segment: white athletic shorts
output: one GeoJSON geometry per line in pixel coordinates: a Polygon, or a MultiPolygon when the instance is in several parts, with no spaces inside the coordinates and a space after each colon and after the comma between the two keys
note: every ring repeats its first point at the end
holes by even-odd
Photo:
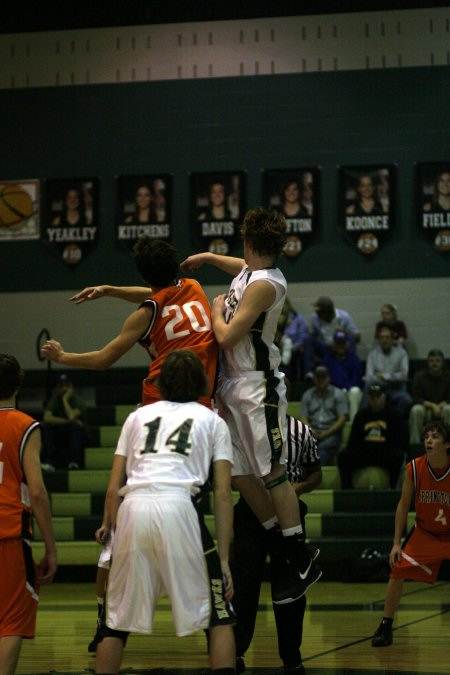
{"type": "Polygon", "coordinates": [[[164,595],[169,595],[177,637],[183,636],[208,627],[210,622],[211,607],[208,575],[203,551],[198,517],[188,492],[183,489],[172,488],[169,492],[153,492],[149,489],[134,490],[126,495],[119,509],[107,593],[107,626],[117,630],[150,634],[152,630],[154,611],[159,599],[164,595]]]}
{"type": "Polygon", "coordinates": [[[287,400],[283,374],[278,372],[265,374],[259,371],[251,372],[236,373],[232,376],[220,375],[217,398],[219,413],[227,423],[230,431],[233,447],[233,461],[232,476],[254,474],[262,478],[271,472],[272,461],[276,460],[281,464],[285,464],[286,424],[287,400]]]}

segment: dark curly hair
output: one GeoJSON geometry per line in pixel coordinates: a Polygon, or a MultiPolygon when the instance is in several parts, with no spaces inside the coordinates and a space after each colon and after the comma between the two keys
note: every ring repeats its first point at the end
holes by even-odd
{"type": "Polygon", "coordinates": [[[178,402],[185,402],[196,401],[207,393],[208,389],[208,381],[201,361],[195,353],[189,350],[174,350],[167,357],[162,365],[160,375],[157,384],[163,399],[178,402]]]}
{"type": "Polygon", "coordinates": [[[241,234],[244,240],[248,242],[256,253],[260,255],[277,255],[281,253],[286,243],[286,222],[284,216],[281,214],[262,207],[257,207],[248,211],[245,216],[241,229],[241,234]]]}
{"type": "Polygon", "coordinates": [[[11,355],[3,353],[0,353],[0,400],[10,399],[21,386],[23,381],[23,372],[19,363],[15,357],[11,355]]]}
{"type": "Polygon", "coordinates": [[[146,235],[139,238],[133,248],[133,251],[136,265],[143,279],[153,287],[160,288],[166,287],[173,283],[179,273],[179,260],[175,248],[167,242],[153,239],[146,235]]]}

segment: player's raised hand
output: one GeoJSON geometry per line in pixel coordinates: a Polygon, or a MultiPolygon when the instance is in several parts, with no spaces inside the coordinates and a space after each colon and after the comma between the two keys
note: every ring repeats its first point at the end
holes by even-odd
{"type": "Polygon", "coordinates": [[[47,340],[41,348],[41,355],[46,359],[53,362],[59,362],[61,356],[64,352],[61,343],[55,340],[51,339],[52,340],[47,340]]]}
{"type": "Polygon", "coordinates": [[[208,254],[203,253],[199,253],[190,256],[180,263],[180,268],[185,272],[191,272],[196,270],[202,266],[206,261],[206,255],[208,254]]]}
{"type": "Polygon", "coordinates": [[[70,298],[68,299],[75,304],[80,304],[87,301],[95,300],[104,296],[106,286],[100,285],[101,286],[88,287],[79,292],[70,298]]]}

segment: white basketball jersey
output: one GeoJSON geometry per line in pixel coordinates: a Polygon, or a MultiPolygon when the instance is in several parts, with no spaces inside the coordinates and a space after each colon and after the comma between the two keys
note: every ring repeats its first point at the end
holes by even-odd
{"type": "Polygon", "coordinates": [[[250,284],[260,280],[266,280],[274,286],[276,293],[276,298],[271,307],[260,315],[248,334],[243,338],[233,348],[222,350],[221,355],[221,365],[225,374],[244,371],[266,371],[278,369],[280,361],[280,353],[278,348],[274,343],[278,320],[285,300],[287,284],[282,272],[276,267],[252,271],[245,266],[242,270],[233,280],[225,302],[226,308],[224,317],[227,324],[232,320],[242,301],[243,294],[250,284]]]}
{"type": "Polygon", "coordinates": [[[128,481],[119,494],[124,495],[134,489],[145,487],[160,487],[165,489],[171,486],[185,487],[193,496],[208,479],[211,461],[226,460],[232,464],[233,455],[230,436],[226,423],[216,414],[202,405],[195,402],[181,403],[166,401],[160,401],[153,404],[144,406],[129,415],[124,424],[118,443],[116,454],[127,457],[126,472],[128,481]]]}

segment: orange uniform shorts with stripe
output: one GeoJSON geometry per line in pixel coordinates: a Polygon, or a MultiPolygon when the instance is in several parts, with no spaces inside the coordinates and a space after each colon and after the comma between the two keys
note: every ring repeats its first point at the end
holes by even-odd
{"type": "Polygon", "coordinates": [[[0,540],[0,637],[13,636],[20,636],[24,638],[33,638],[35,634],[36,614],[39,597],[38,575],[38,569],[33,560],[30,546],[20,538],[0,540]]]}
{"type": "Polygon", "coordinates": [[[444,559],[450,559],[450,537],[439,538],[417,526],[411,531],[402,548],[402,559],[393,567],[390,577],[394,578],[421,581],[429,583],[434,583],[437,577],[441,564],[444,559]]]}

